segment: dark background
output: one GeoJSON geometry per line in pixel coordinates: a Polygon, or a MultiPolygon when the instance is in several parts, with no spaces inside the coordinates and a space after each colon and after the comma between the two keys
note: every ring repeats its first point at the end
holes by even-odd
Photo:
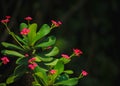
{"type": "MultiPolygon", "coordinates": [[[[72,76],[78,76],[82,69],[85,69],[89,74],[88,76],[80,80],[78,86],[119,86],[119,79],[120,75],[119,64],[120,66],[119,59],[119,40],[118,36],[120,31],[120,25],[119,23],[120,19],[119,14],[120,16],[119,6],[120,0],[0,0],[0,20],[4,18],[7,15],[13,16],[9,25],[13,32],[14,31],[19,34],[19,26],[20,22],[24,22],[24,18],[27,16],[31,16],[33,18],[33,22],[37,22],[40,26],[45,23],[49,24],[50,26],[51,22],[51,19],[57,20],[61,20],[63,24],[62,25],[62,26],[53,30],[52,33],[53,34],[57,37],[57,41],[56,45],[60,48],[61,52],[59,53],[63,53],[71,54],[73,48],[78,48],[82,50],[84,54],[80,57],[73,59],[71,63],[66,67],[75,71],[75,74],[72,76]]],[[[4,81],[7,76],[8,76],[10,72],[12,72],[13,67],[7,65],[5,66],[0,67],[0,82],[4,81]]],[[[2,24],[0,24],[0,42],[5,41],[13,42],[11,38],[6,31],[2,24]]],[[[23,78],[17,82],[15,86],[19,86],[17,84],[24,83],[26,78],[23,78]]],[[[0,49],[2,50],[3,48],[0,44],[0,49]]],[[[27,85],[23,85],[23,84],[20,86],[29,86],[27,85]]]]}

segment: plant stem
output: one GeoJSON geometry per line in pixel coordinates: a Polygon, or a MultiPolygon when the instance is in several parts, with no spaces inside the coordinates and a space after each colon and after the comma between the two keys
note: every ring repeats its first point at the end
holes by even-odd
{"type": "Polygon", "coordinates": [[[8,29],[7,24],[5,24],[6,27],[8,32],[19,45],[24,49],[25,49],[21,43],[17,40],[13,32],[11,32],[9,28],[8,29]]]}
{"type": "Polygon", "coordinates": [[[72,55],[69,56],[71,57],[75,56],[74,52],[72,55]]]}
{"type": "Polygon", "coordinates": [[[83,78],[82,74],[80,74],[78,78],[78,79],[83,78]]]}
{"type": "Polygon", "coordinates": [[[34,74],[32,74],[35,81],[35,82],[41,86],[41,83],[40,85],[36,78],[34,74]]]}

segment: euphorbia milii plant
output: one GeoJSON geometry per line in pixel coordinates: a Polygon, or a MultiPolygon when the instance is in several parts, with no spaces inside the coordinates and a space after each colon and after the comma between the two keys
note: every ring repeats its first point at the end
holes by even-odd
{"type": "Polygon", "coordinates": [[[53,28],[57,28],[58,27],[63,23],[60,21],[51,20],[51,25],[45,24],[44,24],[39,28],[37,24],[38,23],[31,23],[32,19],[34,19],[29,16],[25,18],[24,18],[26,23],[21,23],[19,28],[20,30],[19,34],[16,34],[10,30],[13,30],[8,27],[8,22],[9,24],[11,16],[6,16],[6,18],[2,20],[1,21],[2,24],[4,24],[8,32],[13,38],[16,42],[16,44],[12,43],[4,42],[0,43],[6,48],[0,52],[4,55],[4,56],[0,58],[1,65],[7,65],[7,63],[11,62],[13,62],[8,59],[12,57],[17,57],[16,63],[15,64],[17,65],[14,70],[13,74],[10,75],[5,82],[1,83],[1,84],[5,84],[4,85],[13,83],[23,76],[25,74],[30,74],[33,78],[33,80],[31,84],[34,86],[74,86],[78,84],[79,79],[80,79],[83,77],[88,75],[88,73],[84,70],[83,69],[78,77],[70,77],[70,73],[71,74],[75,73],[71,70],[67,69],[65,69],[65,64],[68,64],[72,59],[72,57],[76,57],[76,56],[80,57],[83,53],[80,49],[74,48],[72,53],[69,55],[62,53],[60,57],[58,58],[54,57],[59,53],[59,50],[57,46],[55,46],[56,41],[56,37],[52,35],[49,35],[49,34],[53,28]]]}

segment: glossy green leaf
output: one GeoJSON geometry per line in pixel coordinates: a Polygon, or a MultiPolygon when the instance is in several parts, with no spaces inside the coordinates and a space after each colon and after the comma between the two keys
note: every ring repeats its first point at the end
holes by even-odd
{"type": "Polygon", "coordinates": [[[28,25],[25,23],[21,23],[20,26],[20,31],[24,28],[28,28],[28,25]]]}
{"type": "Polygon", "coordinates": [[[60,61],[61,61],[65,64],[69,63],[71,60],[72,59],[67,59],[62,57],[61,59],[60,57],[60,61]]]}
{"type": "Polygon", "coordinates": [[[46,41],[39,44],[34,47],[36,48],[45,47],[52,46],[54,43],[55,45],[56,39],[54,36],[52,36],[48,37],[48,39],[46,41]]]}
{"type": "Polygon", "coordinates": [[[34,61],[38,62],[41,62],[42,60],[41,61],[40,57],[36,56],[35,58],[36,60],[34,61]]]}
{"type": "Polygon", "coordinates": [[[37,84],[34,80],[34,82],[32,82],[32,86],[41,86],[38,82],[37,84]]]}
{"type": "Polygon", "coordinates": [[[14,71],[14,75],[19,76],[20,76],[27,72],[28,66],[26,65],[20,64],[22,65],[17,66],[14,71]]]}
{"type": "Polygon", "coordinates": [[[46,85],[48,81],[48,78],[46,72],[47,70],[44,69],[38,66],[37,66],[34,71],[35,72],[35,76],[36,75],[41,79],[43,80],[46,85]]]}
{"type": "Polygon", "coordinates": [[[75,86],[78,82],[78,78],[70,78],[70,79],[59,82],[55,83],[55,85],[62,85],[65,86],[63,85],[68,86],[75,86]]]}
{"type": "Polygon", "coordinates": [[[36,58],[42,61],[47,62],[48,62],[53,60],[53,57],[49,57],[42,55],[36,55],[36,58]]]}
{"type": "Polygon", "coordinates": [[[5,47],[10,49],[14,49],[23,50],[22,48],[16,45],[10,43],[4,42],[0,43],[5,47]]]}
{"type": "Polygon", "coordinates": [[[10,84],[14,82],[16,77],[18,76],[11,76],[7,78],[6,83],[6,84],[10,84]]]}
{"type": "Polygon", "coordinates": [[[38,24],[35,23],[31,24],[29,28],[30,32],[28,34],[29,45],[33,46],[31,45],[34,45],[32,43],[34,39],[36,36],[37,25],[38,24]]]}
{"type": "Polygon", "coordinates": [[[54,47],[49,53],[45,54],[45,56],[54,56],[58,54],[59,52],[59,51],[58,47],[54,47]]]}
{"type": "Polygon", "coordinates": [[[21,43],[25,45],[27,45],[26,41],[25,41],[21,38],[19,36],[15,35],[16,39],[21,43]]]}
{"type": "Polygon", "coordinates": [[[56,65],[59,60],[60,59],[55,59],[54,61],[47,63],[44,64],[46,65],[52,66],[56,65]]]}
{"type": "Polygon", "coordinates": [[[48,81],[47,76],[45,72],[38,72],[34,74],[36,75],[41,79],[45,82],[44,83],[48,84],[47,83],[48,81]]]}
{"type": "Polygon", "coordinates": [[[45,24],[39,29],[39,31],[37,33],[35,38],[34,39],[33,43],[31,44],[33,44],[37,41],[41,39],[41,38],[45,36],[49,33],[51,29],[50,29],[49,25],[45,24]]]}
{"type": "Polygon", "coordinates": [[[22,58],[18,58],[16,61],[16,64],[28,64],[28,58],[26,57],[22,58]]]}
{"type": "Polygon", "coordinates": [[[23,57],[25,56],[20,53],[16,51],[10,50],[2,50],[1,52],[6,55],[9,55],[19,57],[23,57]]]}
{"type": "Polygon", "coordinates": [[[64,65],[62,61],[58,61],[54,68],[56,71],[57,69],[57,73],[58,75],[61,74],[64,70],[64,65]]]}
{"type": "Polygon", "coordinates": [[[65,81],[63,80],[68,80],[69,78],[70,77],[66,74],[62,74],[57,77],[55,82],[57,83],[58,82],[65,81]]]}
{"type": "Polygon", "coordinates": [[[71,70],[65,70],[64,72],[68,74],[73,74],[73,71],[71,70]]]}

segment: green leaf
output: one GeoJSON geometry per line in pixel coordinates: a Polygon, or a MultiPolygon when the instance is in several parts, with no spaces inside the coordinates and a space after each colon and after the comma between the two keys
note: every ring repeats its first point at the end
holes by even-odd
{"type": "Polygon", "coordinates": [[[32,24],[31,24],[29,28],[30,32],[28,34],[29,45],[32,45],[30,46],[34,45],[34,43],[32,44],[33,41],[36,36],[37,25],[38,24],[34,23],[32,24]]]}
{"type": "Polygon", "coordinates": [[[46,47],[50,46],[54,44],[55,44],[56,40],[57,39],[53,36],[49,36],[51,37],[48,37],[47,41],[41,43],[35,46],[35,48],[46,47]]]}
{"type": "Polygon", "coordinates": [[[54,56],[58,54],[59,52],[59,51],[58,47],[55,47],[52,49],[53,50],[48,53],[44,55],[46,56],[54,56]]]}
{"type": "Polygon", "coordinates": [[[20,53],[16,51],[10,50],[2,50],[1,52],[6,55],[8,55],[20,57],[24,57],[25,56],[20,53]]]}
{"type": "Polygon", "coordinates": [[[10,84],[14,82],[16,77],[18,76],[11,76],[7,78],[6,83],[6,84],[10,84]]]}
{"type": "Polygon", "coordinates": [[[27,44],[23,39],[16,35],[15,36],[19,42],[23,43],[24,45],[28,45],[27,44]]]}
{"type": "Polygon", "coordinates": [[[28,63],[28,58],[26,57],[22,58],[18,58],[16,61],[16,64],[28,64],[27,61],[28,63]]]}
{"type": "Polygon", "coordinates": [[[62,74],[57,77],[55,82],[59,82],[64,81],[69,79],[69,78],[68,74],[62,74]]]}
{"type": "Polygon", "coordinates": [[[73,71],[71,70],[65,70],[64,72],[68,74],[73,74],[73,71]]]}
{"type": "Polygon", "coordinates": [[[50,29],[49,25],[45,24],[39,29],[39,31],[37,33],[35,38],[34,39],[33,43],[31,44],[33,44],[37,41],[41,39],[41,38],[45,36],[49,33],[51,29],[50,29]]]}
{"type": "Polygon", "coordinates": [[[6,86],[6,84],[4,83],[0,83],[0,86],[6,86]]]}
{"type": "Polygon", "coordinates": [[[54,59],[52,57],[48,57],[43,55],[36,55],[35,57],[40,60],[46,62],[52,61],[54,59]]]}
{"type": "Polygon", "coordinates": [[[29,26],[25,23],[21,23],[20,26],[20,32],[23,28],[27,28],[29,26]]]}
{"type": "Polygon", "coordinates": [[[46,65],[52,66],[56,65],[59,60],[60,59],[55,59],[54,61],[47,63],[44,64],[46,65]]]}
{"type": "Polygon", "coordinates": [[[42,61],[38,56],[34,58],[37,59],[34,61],[38,62],[41,62],[42,61]]]}
{"type": "Polygon", "coordinates": [[[71,60],[72,59],[67,59],[62,57],[61,59],[60,57],[60,61],[64,62],[64,64],[66,64],[70,62],[71,60]]]}
{"type": "Polygon", "coordinates": [[[5,47],[8,48],[13,49],[24,50],[22,48],[16,45],[10,43],[4,42],[0,43],[5,47]]]}
{"type": "Polygon", "coordinates": [[[42,86],[40,84],[34,81],[33,83],[32,81],[32,86],[42,86]]]}
{"type": "Polygon", "coordinates": [[[41,79],[47,84],[48,78],[47,80],[47,76],[45,72],[38,72],[34,74],[36,75],[41,79]]]}
{"type": "Polygon", "coordinates": [[[57,73],[58,75],[61,74],[64,70],[64,65],[62,61],[58,61],[54,68],[56,71],[57,69],[57,73]]]}
{"type": "Polygon", "coordinates": [[[75,86],[78,82],[78,78],[70,78],[70,79],[56,83],[54,84],[57,85],[64,85],[67,86],[65,85],[70,86],[75,86]]]}
{"type": "Polygon", "coordinates": [[[28,70],[26,69],[28,69],[27,65],[22,65],[24,64],[17,66],[14,71],[14,75],[16,76],[20,76],[27,72],[28,70]]]}
{"type": "Polygon", "coordinates": [[[49,70],[43,68],[39,66],[37,66],[34,70],[35,73],[40,72],[45,72],[49,70]]]}
{"type": "Polygon", "coordinates": [[[48,78],[46,72],[47,70],[44,69],[38,66],[37,66],[34,71],[35,72],[35,76],[36,75],[41,79],[43,80],[46,85],[48,81],[48,78]]]}

